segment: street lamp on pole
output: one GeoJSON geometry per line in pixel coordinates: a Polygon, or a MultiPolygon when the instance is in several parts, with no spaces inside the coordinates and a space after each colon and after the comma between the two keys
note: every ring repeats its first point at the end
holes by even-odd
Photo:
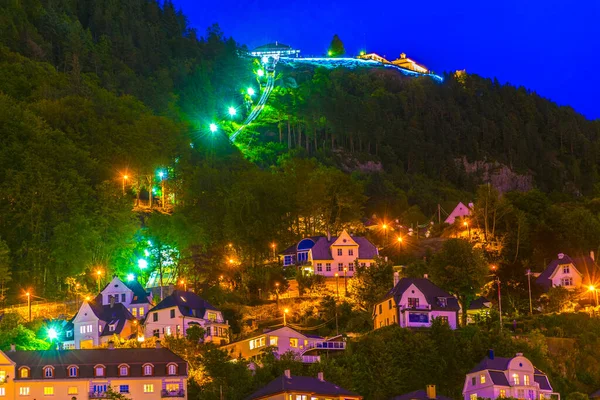
{"type": "Polygon", "coordinates": [[[284,319],[283,325],[286,326],[287,324],[286,316],[289,311],[288,307],[287,309],[286,307],[284,310],[283,321],[284,319]]]}
{"type": "Polygon", "coordinates": [[[471,239],[470,228],[469,224],[466,220],[465,222],[464,220],[463,225],[464,226],[467,228],[468,232],[468,236],[469,240],[471,239]]]}
{"type": "Polygon", "coordinates": [[[125,185],[128,178],[128,175],[124,174],[126,175],[123,175],[122,186],[122,190],[124,196],[125,194],[125,185]]]}
{"type": "Polygon", "coordinates": [[[277,282],[276,284],[275,282],[276,292],[276,302],[278,308],[279,306],[279,285],[281,285],[277,282]]]}
{"type": "Polygon", "coordinates": [[[402,253],[403,243],[403,238],[400,236],[398,236],[397,241],[399,244],[400,253],[402,253]]]}
{"type": "Polygon", "coordinates": [[[31,304],[31,294],[29,291],[27,292],[26,293],[28,305],[28,320],[30,323],[32,319],[31,304]]]}
{"type": "Polygon", "coordinates": [[[100,283],[102,272],[99,268],[96,272],[97,278],[98,292],[102,291],[101,290],[100,286],[101,282],[100,283]]]}
{"type": "Polygon", "coordinates": [[[336,283],[336,290],[337,296],[339,299],[339,274],[337,273],[335,273],[336,283]]]}
{"type": "Polygon", "coordinates": [[[595,304],[597,308],[598,306],[598,289],[593,285],[591,285],[588,287],[589,291],[593,292],[595,296],[595,304]]]}
{"type": "Polygon", "coordinates": [[[388,225],[385,223],[382,224],[382,229],[384,230],[385,236],[385,242],[384,246],[387,246],[388,238],[388,225]]]}
{"type": "Polygon", "coordinates": [[[276,244],[273,242],[271,245],[271,246],[273,253],[273,259],[276,259],[276,255],[275,251],[276,247],[276,244]]]}
{"type": "Polygon", "coordinates": [[[180,284],[184,286],[184,291],[188,292],[187,291],[187,281],[186,283],[185,279],[181,279],[180,282],[180,284]]]}

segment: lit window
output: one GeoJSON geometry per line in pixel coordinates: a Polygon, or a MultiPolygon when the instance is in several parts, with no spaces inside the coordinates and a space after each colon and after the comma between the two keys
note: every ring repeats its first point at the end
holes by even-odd
{"type": "Polygon", "coordinates": [[[515,373],[514,375],[513,373],[513,381],[514,385],[519,385],[520,383],[519,375],[515,373]]]}
{"type": "Polygon", "coordinates": [[[144,308],[142,307],[139,308],[139,313],[138,313],[140,317],[143,317],[144,315],[144,308]]]}
{"type": "Polygon", "coordinates": [[[85,332],[86,327],[83,325],[81,326],[80,327],[80,334],[84,334],[85,332]]]}
{"type": "Polygon", "coordinates": [[[506,398],[506,390],[504,389],[500,389],[499,393],[499,397],[502,398],[506,398]]]}
{"type": "Polygon", "coordinates": [[[169,364],[168,369],[168,375],[176,375],[177,373],[177,365],[175,364],[169,364]]]}
{"type": "Polygon", "coordinates": [[[46,396],[50,395],[54,395],[54,387],[50,386],[46,387],[44,387],[44,395],[46,396]]]}
{"type": "Polygon", "coordinates": [[[290,338],[290,347],[297,348],[298,346],[298,339],[296,338],[290,338]]]}
{"type": "Polygon", "coordinates": [[[167,326],[166,329],[166,335],[171,335],[172,331],[171,333],[171,326],[167,326]]]}
{"type": "Polygon", "coordinates": [[[254,350],[253,349],[265,346],[265,337],[263,336],[264,337],[257,338],[249,341],[249,346],[250,350],[254,350]]]}
{"type": "Polygon", "coordinates": [[[153,384],[144,384],[143,390],[144,388],[144,393],[152,393],[154,392],[154,388],[153,384]]]}
{"type": "Polygon", "coordinates": [[[29,368],[25,367],[24,367],[20,369],[19,374],[20,378],[29,378],[30,374],[29,373],[29,368]]]}
{"type": "Polygon", "coordinates": [[[213,312],[208,312],[207,315],[208,320],[213,321],[213,322],[217,320],[217,313],[213,312]]]}
{"type": "Polygon", "coordinates": [[[86,328],[87,333],[91,333],[93,331],[93,327],[90,323],[90,325],[87,325],[86,328]]]}
{"type": "Polygon", "coordinates": [[[77,377],[78,375],[78,367],[74,366],[70,366],[69,365],[68,370],[69,377],[77,377]]]}
{"type": "Polygon", "coordinates": [[[78,393],[78,387],[76,386],[72,386],[68,388],[68,394],[71,395],[77,395],[78,393]]]}
{"type": "Polygon", "coordinates": [[[0,396],[4,396],[6,395],[5,390],[5,388],[4,387],[0,387],[0,396]]]}
{"type": "Polygon", "coordinates": [[[272,336],[270,337],[270,341],[269,345],[272,346],[277,346],[278,344],[278,337],[276,336],[272,336]]]}
{"type": "Polygon", "coordinates": [[[53,376],[53,368],[51,367],[45,367],[44,370],[44,377],[48,378],[52,378],[53,376]]]}
{"type": "Polygon", "coordinates": [[[180,387],[178,383],[167,383],[165,389],[168,393],[175,393],[179,391],[180,389],[180,387]]]}
{"type": "Polygon", "coordinates": [[[119,367],[119,375],[122,376],[128,376],[129,374],[129,367],[127,365],[123,365],[119,367]]]}
{"type": "Polygon", "coordinates": [[[150,364],[145,364],[143,368],[143,372],[145,376],[149,376],[153,375],[153,366],[150,364]]]}
{"type": "Polygon", "coordinates": [[[0,383],[5,382],[6,378],[6,371],[2,370],[0,370],[0,383]]]}
{"type": "Polygon", "coordinates": [[[102,366],[97,366],[94,368],[95,372],[95,376],[98,377],[103,377],[105,374],[105,368],[102,366]]]}
{"type": "Polygon", "coordinates": [[[484,373],[480,374],[480,382],[481,384],[485,384],[486,380],[486,377],[484,373]]]}
{"type": "Polygon", "coordinates": [[[524,382],[524,385],[528,385],[530,384],[530,380],[528,375],[525,375],[523,376],[524,380],[523,378],[524,382]]]}
{"type": "Polygon", "coordinates": [[[19,390],[19,394],[22,395],[29,395],[30,391],[30,388],[28,387],[20,387],[19,390]]]}
{"type": "Polygon", "coordinates": [[[477,395],[478,394],[474,393],[470,395],[470,400],[477,400],[477,395]]]}
{"type": "Polygon", "coordinates": [[[132,316],[137,317],[137,307],[136,309],[135,307],[131,309],[132,316]]]}

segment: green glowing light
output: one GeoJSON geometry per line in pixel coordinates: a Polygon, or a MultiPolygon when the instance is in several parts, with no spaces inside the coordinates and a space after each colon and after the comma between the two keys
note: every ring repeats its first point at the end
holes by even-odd
{"type": "Polygon", "coordinates": [[[148,239],[147,244],[150,246],[152,246],[152,242],[149,240],[148,239]]]}
{"type": "Polygon", "coordinates": [[[229,107],[228,110],[229,115],[233,117],[234,116],[235,116],[237,112],[235,108],[233,107],[229,107]]]}
{"type": "Polygon", "coordinates": [[[267,56],[263,56],[262,59],[262,63],[266,63],[268,62],[268,58],[267,56]]]}
{"type": "Polygon", "coordinates": [[[332,56],[333,52],[332,54],[332,51],[328,51],[327,55],[328,53],[328,56],[332,56]]]}
{"type": "Polygon", "coordinates": [[[257,75],[260,77],[263,77],[264,75],[264,70],[260,69],[257,71],[257,75]]]}
{"type": "Polygon", "coordinates": [[[247,90],[247,94],[251,96],[253,96],[255,94],[255,90],[251,87],[250,86],[247,90]]]}
{"type": "Polygon", "coordinates": [[[138,259],[138,265],[140,269],[146,269],[148,267],[148,263],[147,260],[143,259],[138,259]]]}
{"type": "Polygon", "coordinates": [[[135,279],[135,275],[133,274],[128,274],[127,276],[127,280],[130,281],[136,280],[135,279]]]}
{"type": "Polygon", "coordinates": [[[149,257],[150,254],[148,250],[146,248],[144,251],[144,255],[147,257],[149,257]]]}
{"type": "Polygon", "coordinates": [[[58,335],[57,330],[53,328],[49,328],[47,331],[47,335],[48,339],[53,340],[57,339],[58,335]]]}
{"type": "Polygon", "coordinates": [[[211,123],[209,126],[210,131],[213,133],[215,133],[217,130],[217,125],[215,123],[211,123]]]}
{"type": "Polygon", "coordinates": [[[360,52],[360,55],[363,56],[367,53],[363,50],[363,51],[360,52]]]}

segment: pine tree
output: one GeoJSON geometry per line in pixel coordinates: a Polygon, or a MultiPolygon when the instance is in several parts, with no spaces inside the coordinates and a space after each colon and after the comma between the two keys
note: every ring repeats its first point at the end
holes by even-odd
{"type": "Polygon", "coordinates": [[[331,42],[328,52],[328,56],[333,57],[340,57],[346,54],[343,42],[341,40],[337,34],[335,34],[331,42]]]}

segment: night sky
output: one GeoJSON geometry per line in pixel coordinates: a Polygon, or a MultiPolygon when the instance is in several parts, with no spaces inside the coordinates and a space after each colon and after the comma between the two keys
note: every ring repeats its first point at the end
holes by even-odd
{"type": "Polygon", "coordinates": [[[188,17],[190,23],[202,36],[211,23],[218,23],[226,35],[251,48],[276,40],[301,50],[304,56],[324,54],[333,35],[337,33],[344,43],[348,54],[353,55],[364,49],[394,59],[402,52],[436,72],[451,71],[461,69],[527,88],[562,105],[569,105],[589,118],[600,118],[600,1],[593,0],[569,1],[486,0],[472,1],[361,1],[354,0],[336,1],[262,1],[252,0],[236,1],[173,0],[188,17]]]}

